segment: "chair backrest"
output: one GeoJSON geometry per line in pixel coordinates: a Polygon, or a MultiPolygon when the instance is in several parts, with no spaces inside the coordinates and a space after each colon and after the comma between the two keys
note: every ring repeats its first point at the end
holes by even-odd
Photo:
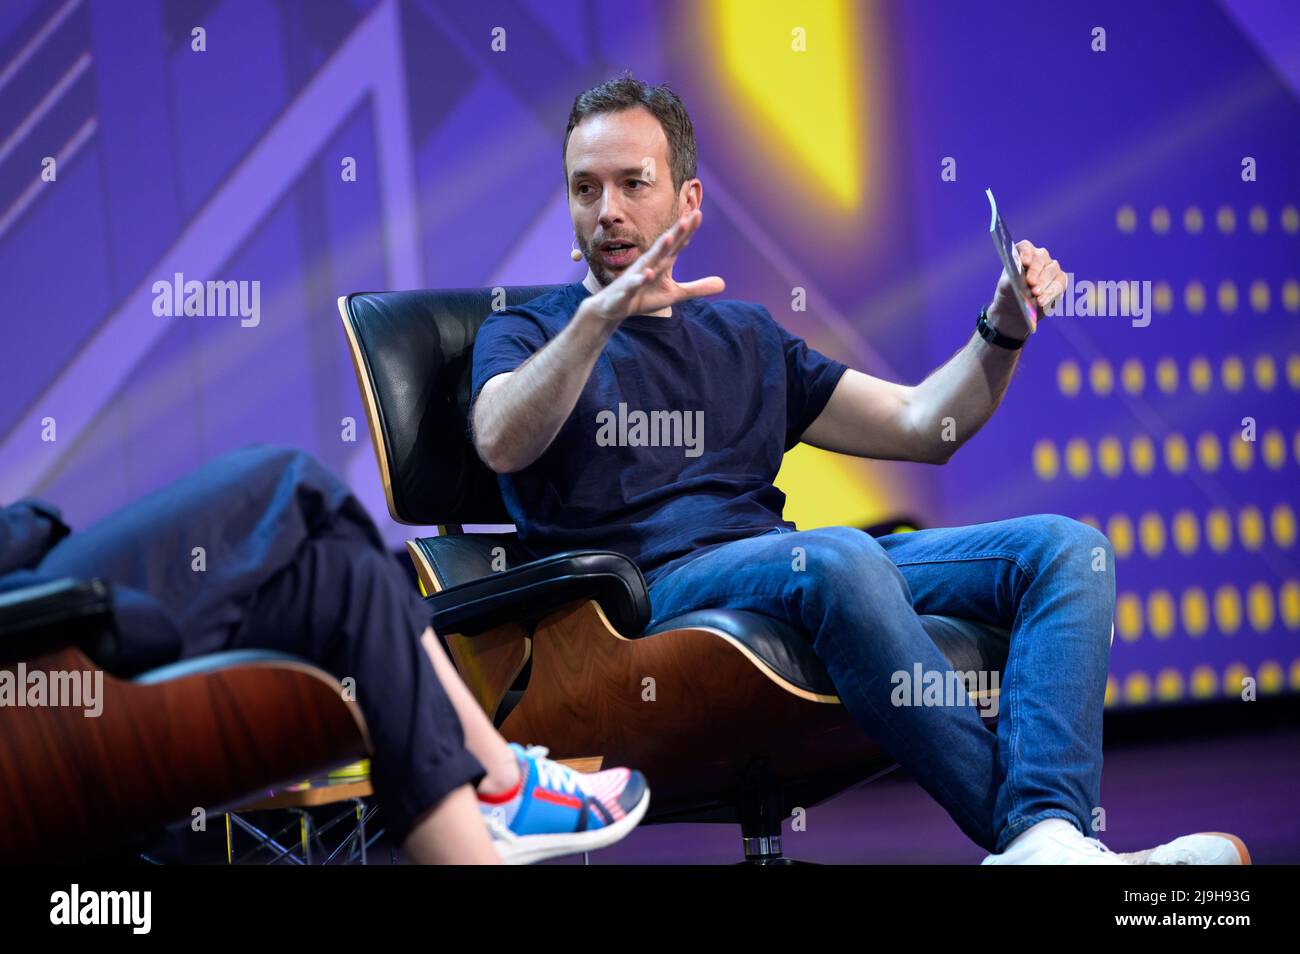
{"type": "MultiPolygon", "coordinates": [[[[492,524],[512,523],[502,500],[496,476],[481,462],[470,441],[467,424],[472,377],[472,357],[476,332],[493,310],[493,288],[356,293],[339,299],[339,306],[364,402],[390,514],[398,522],[417,525],[492,524]]],[[[504,286],[504,305],[520,304],[559,286],[504,286]]]]}

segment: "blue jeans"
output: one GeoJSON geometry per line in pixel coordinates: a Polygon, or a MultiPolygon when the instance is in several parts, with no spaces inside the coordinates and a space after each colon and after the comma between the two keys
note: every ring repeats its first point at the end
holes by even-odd
{"type": "Polygon", "coordinates": [[[1115,594],[1113,552],[1102,533],[1063,516],[1040,515],[966,527],[918,531],[876,538],[845,526],[801,531],[779,528],[717,547],[672,570],[650,586],[652,626],[679,614],[702,608],[739,608],[783,619],[808,633],[848,712],[863,729],[906,768],[978,845],[997,853],[1029,826],[1052,816],[1067,819],[1089,836],[1094,809],[1100,806],[1103,707],[1115,594]],[[894,673],[949,672],[953,668],[923,628],[917,614],[952,615],[1010,629],[1009,657],[1002,672],[996,734],[988,729],[962,692],[956,705],[893,705],[894,673]]]}

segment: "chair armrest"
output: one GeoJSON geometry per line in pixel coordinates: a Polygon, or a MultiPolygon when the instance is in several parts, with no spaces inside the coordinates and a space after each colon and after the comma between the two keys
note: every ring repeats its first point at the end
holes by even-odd
{"type": "Polygon", "coordinates": [[[649,600],[644,580],[637,565],[621,553],[592,550],[556,554],[451,587],[424,598],[433,612],[432,625],[439,634],[471,635],[511,622],[531,624],[575,601],[596,600],[612,624],[625,637],[639,636],[649,622],[649,600]]]}
{"type": "Polygon", "coordinates": [[[111,646],[114,640],[112,593],[107,583],[98,579],[83,580],[64,578],[0,593],[0,661],[28,659],[38,654],[73,644],[79,645],[93,654],[102,647],[111,646]]]}
{"type": "Polygon", "coordinates": [[[98,617],[108,620],[111,616],[111,602],[110,591],[104,582],[96,579],[84,580],[65,578],[36,584],[0,594],[0,634],[9,636],[28,631],[98,617]]]}

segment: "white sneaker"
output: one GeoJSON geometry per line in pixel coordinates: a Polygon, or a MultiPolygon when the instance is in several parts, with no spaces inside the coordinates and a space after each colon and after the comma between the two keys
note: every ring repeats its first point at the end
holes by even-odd
{"type": "Polygon", "coordinates": [[[1252,865],[1248,850],[1241,839],[1234,835],[1218,832],[1204,832],[1179,837],[1170,842],[1149,850],[1121,854],[1127,863],[1141,865],[1252,865]]]}
{"type": "Polygon", "coordinates": [[[1032,826],[1011,841],[1002,853],[989,855],[980,863],[985,865],[1060,864],[1123,865],[1130,863],[1096,839],[1084,836],[1070,821],[1059,818],[1049,818],[1032,826]]]}

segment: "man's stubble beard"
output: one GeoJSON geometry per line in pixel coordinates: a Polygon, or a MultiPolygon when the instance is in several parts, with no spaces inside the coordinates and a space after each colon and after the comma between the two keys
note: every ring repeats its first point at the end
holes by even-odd
{"type": "MultiPolygon", "coordinates": [[[[606,287],[617,277],[605,267],[593,253],[592,248],[588,242],[583,242],[583,255],[594,277],[602,288],[606,287]]],[[[638,244],[638,258],[645,253],[655,240],[674,224],[680,215],[679,211],[680,199],[675,199],[670,213],[666,220],[660,224],[657,230],[647,246],[643,247],[638,244]]]]}

